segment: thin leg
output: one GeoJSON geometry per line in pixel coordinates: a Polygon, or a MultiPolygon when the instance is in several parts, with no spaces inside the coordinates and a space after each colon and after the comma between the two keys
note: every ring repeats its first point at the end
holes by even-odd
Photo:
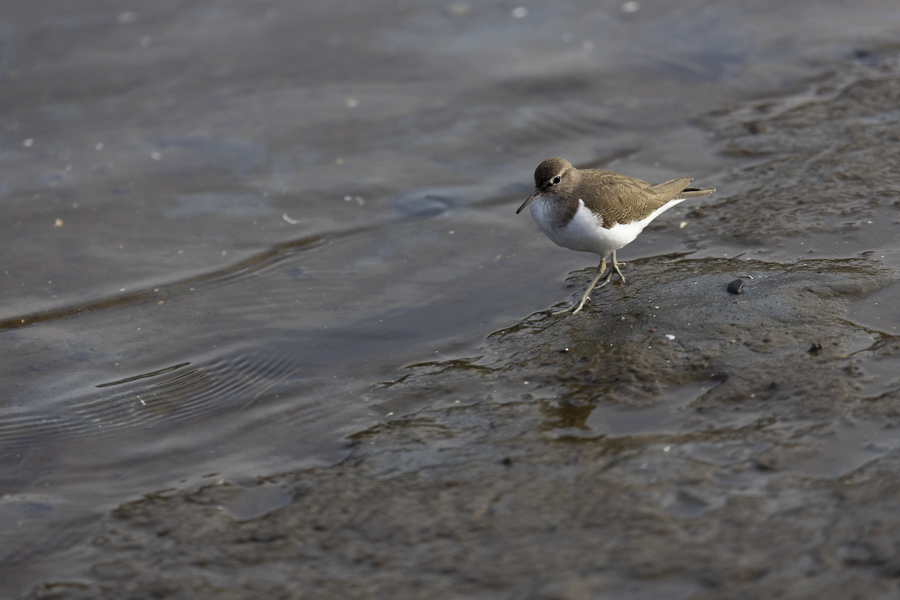
{"type": "Polygon", "coordinates": [[[619,276],[624,283],[626,281],[624,276],[618,267],[625,266],[625,263],[621,263],[617,262],[616,257],[616,252],[617,251],[613,250],[612,255],[612,266],[615,271],[619,276]]]}
{"type": "MultiPolygon", "coordinates": [[[[566,313],[572,309],[572,314],[575,314],[581,310],[588,298],[590,293],[606,270],[606,261],[604,257],[597,269],[596,275],[587,289],[577,307],[574,305],[564,310],[553,313],[554,315],[566,313]]],[[[612,277],[612,271],[611,269],[604,282],[598,287],[602,287],[609,283],[612,277]]]]}

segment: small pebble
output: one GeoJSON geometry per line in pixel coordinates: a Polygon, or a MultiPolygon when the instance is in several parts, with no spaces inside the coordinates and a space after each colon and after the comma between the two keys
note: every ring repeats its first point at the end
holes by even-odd
{"type": "Polygon", "coordinates": [[[727,292],[734,294],[740,294],[744,285],[744,281],[741,279],[737,279],[729,283],[727,287],[727,292]]]}

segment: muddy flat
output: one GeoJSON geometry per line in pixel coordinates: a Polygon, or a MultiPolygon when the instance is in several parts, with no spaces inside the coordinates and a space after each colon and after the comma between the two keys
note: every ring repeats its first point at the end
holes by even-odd
{"type": "Polygon", "coordinates": [[[895,512],[900,486],[898,292],[900,197],[900,49],[894,4],[872,0],[853,7],[765,6],[566,2],[550,8],[459,3],[157,4],[133,8],[100,0],[62,7],[23,6],[0,14],[0,257],[0,597],[7,598],[785,598],[896,597],[895,512]],[[596,290],[579,315],[551,314],[579,297],[592,276],[597,257],[556,248],[518,208],[531,189],[533,168],[550,155],[656,182],[686,175],[717,193],[672,208],[619,253],[627,280],[596,290]]]}

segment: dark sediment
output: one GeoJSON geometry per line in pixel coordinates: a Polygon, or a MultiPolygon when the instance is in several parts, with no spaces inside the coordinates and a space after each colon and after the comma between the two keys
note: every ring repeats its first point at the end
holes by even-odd
{"type": "MultiPolygon", "coordinates": [[[[867,326],[866,300],[896,281],[897,260],[879,250],[894,235],[900,179],[896,108],[900,103],[900,78],[894,62],[885,61],[816,91],[808,98],[747,106],[702,120],[719,133],[727,152],[758,155],[759,163],[736,173],[716,198],[690,213],[684,232],[699,250],[695,255],[661,257],[629,263],[627,284],[604,287],[580,315],[556,317],[541,312],[487,338],[481,356],[411,366],[407,378],[380,386],[371,396],[391,415],[383,424],[353,436],[351,457],[338,466],[285,474],[246,489],[223,481],[189,494],[160,494],[123,506],[96,525],[90,580],[38,586],[30,598],[460,597],[557,598],[888,598],[897,594],[900,468],[896,428],[900,421],[899,340],[890,327],[867,326]],[[748,253],[741,258],[713,258],[715,248],[727,247],[748,253]],[[751,274],[739,296],[725,291],[730,280],[751,274]]],[[[584,285],[587,272],[573,284],[573,296],[584,285]]]]}

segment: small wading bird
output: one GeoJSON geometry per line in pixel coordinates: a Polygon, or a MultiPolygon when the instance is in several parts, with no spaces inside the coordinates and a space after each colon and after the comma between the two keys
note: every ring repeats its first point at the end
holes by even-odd
{"type": "Polygon", "coordinates": [[[596,274],[579,303],[555,314],[568,312],[579,313],[593,289],[606,270],[606,258],[612,254],[611,268],[600,288],[610,282],[614,271],[625,281],[619,267],[625,265],[616,261],[616,251],[634,240],[647,225],[665,211],[687,199],[703,196],[714,192],[715,188],[688,188],[692,178],[684,177],[657,184],[653,184],[610,171],[594,169],[577,169],[566,160],[559,158],[548,158],[538,166],[534,174],[535,188],[516,213],[530,206],[531,215],[542,231],[557,245],[573,250],[599,254],[601,258],[596,274]]]}

